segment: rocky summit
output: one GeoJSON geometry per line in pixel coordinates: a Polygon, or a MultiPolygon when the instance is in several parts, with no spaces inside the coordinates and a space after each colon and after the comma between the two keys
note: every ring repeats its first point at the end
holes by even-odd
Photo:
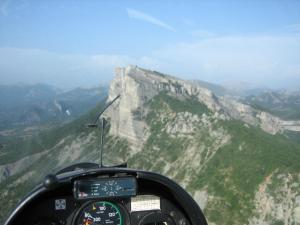
{"type": "MultiPolygon", "coordinates": [[[[300,132],[300,121],[285,120],[229,97],[216,95],[199,82],[185,81],[156,71],[152,71],[133,66],[116,69],[116,75],[111,84],[106,102],[110,101],[118,95],[122,96],[104,113],[110,124],[106,136],[104,160],[106,164],[127,161],[130,167],[154,171],[165,175],[175,180],[194,197],[203,210],[210,224],[246,224],[253,225],[282,224],[300,224],[300,145],[285,135],[286,131],[300,132]]],[[[4,174],[0,180],[0,200],[6,204],[0,204],[0,215],[3,219],[21,196],[33,187],[45,174],[75,162],[96,161],[98,157],[99,131],[85,129],[85,124],[93,120],[103,103],[89,113],[74,121],[61,127],[46,131],[31,139],[6,144],[0,156],[1,170],[4,174]]]]}
{"type": "Polygon", "coordinates": [[[121,100],[109,111],[108,115],[112,120],[111,134],[127,138],[139,150],[146,138],[145,133],[145,124],[142,119],[147,113],[146,103],[155,96],[162,92],[165,92],[177,98],[182,99],[189,97],[194,97],[200,102],[204,104],[220,119],[236,119],[261,128],[265,131],[272,134],[281,133],[286,130],[296,131],[300,131],[300,121],[286,121],[264,111],[259,110],[228,97],[218,97],[211,91],[201,86],[200,82],[192,82],[183,80],[154,71],[145,70],[136,66],[129,66],[125,68],[116,68],[115,77],[111,84],[109,92],[108,100],[112,100],[116,95],[121,95],[121,100]],[[139,112],[139,118],[135,115],[139,112]]]}

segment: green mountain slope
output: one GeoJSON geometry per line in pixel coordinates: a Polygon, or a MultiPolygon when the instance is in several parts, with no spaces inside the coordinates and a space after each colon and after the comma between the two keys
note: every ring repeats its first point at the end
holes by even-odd
{"type": "MultiPolygon", "coordinates": [[[[251,217],[255,215],[255,195],[260,185],[268,176],[276,171],[276,174],[291,174],[297,180],[300,170],[300,145],[292,143],[282,135],[273,136],[264,132],[258,128],[247,126],[242,122],[233,120],[221,121],[208,116],[208,123],[199,122],[193,127],[193,131],[188,135],[181,138],[180,131],[173,136],[166,133],[165,128],[182,113],[190,112],[194,116],[210,115],[209,110],[202,105],[193,103],[193,99],[179,101],[168,96],[162,94],[155,97],[151,103],[151,111],[146,118],[150,128],[151,134],[142,152],[135,155],[129,162],[145,169],[167,174],[182,184],[194,195],[199,190],[205,189],[213,198],[207,202],[205,213],[209,221],[218,224],[246,224],[251,217]],[[192,152],[187,152],[188,147],[195,150],[192,152]],[[221,140],[226,140],[223,145],[221,140]],[[216,132],[216,136],[210,135],[216,132]],[[211,129],[209,133],[207,129],[211,129]]],[[[280,183],[275,183],[273,189],[279,188],[280,183]]],[[[295,192],[300,195],[300,188],[295,192]]],[[[188,118],[184,121],[188,123],[188,118]]]]}

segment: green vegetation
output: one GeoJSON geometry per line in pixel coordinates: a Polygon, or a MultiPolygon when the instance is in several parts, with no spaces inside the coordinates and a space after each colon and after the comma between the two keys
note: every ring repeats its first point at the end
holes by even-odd
{"type": "Polygon", "coordinates": [[[28,139],[11,137],[6,139],[2,138],[5,144],[5,148],[2,150],[2,154],[0,158],[0,165],[5,163],[6,164],[14,162],[24,157],[32,154],[41,152],[45,150],[53,147],[60,141],[67,136],[84,132],[89,132],[86,124],[90,123],[96,117],[97,113],[105,101],[99,103],[95,108],[88,113],[78,119],[67,124],[58,125],[49,130],[42,131],[33,136],[28,139]]]}
{"type": "Polygon", "coordinates": [[[260,183],[269,175],[278,168],[282,172],[291,172],[300,171],[300,145],[292,143],[287,139],[280,135],[274,136],[266,133],[258,128],[252,127],[248,128],[238,121],[224,121],[219,124],[226,129],[230,133],[232,138],[230,143],[221,148],[218,152],[198,175],[189,188],[194,189],[207,186],[210,192],[214,195],[220,197],[217,202],[207,207],[206,212],[210,219],[218,224],[245,224],[252,213],[254,208],[253,201],[255,193],[260,183]],[[218,211],[219,216],[215,215],[218,211]]]}
{"type": "MultiPolygon", "coordinates": [[[[188,164],[184,169],[177,172],[174,178],[181,183],[186,176],[193,177],[192,181],[187,188],[191,193],[202,188],[207,188],[210,194],[216,197],[214,201],[210,201],[207,206],[205,212],[210,221],[220,224],[246,224],[249,218],[254,215],[254,196],[259,186],[264,180],[268,176],[275,170],[285,173],[300,172],[300,145],[293,143],[288,139],[281,135],[272,135],[268,134],[256,127],[247,127],[240,121],[231,120],[229,121],[218,121],[213,126],[214,130],[221,128],[227,131],[231,137],[230,142],[220,148],[217,152],[201,170],[195,167],[193,171],[188,170],[188,164]]],[[[177,113],[186,111],[197,115],[210,114],[206,106],[193,99],[194,98],[181,100],[175,98],[164,93],[161,93],[149,103],[151,110],[146,119],[147,122],[150,127],[150,136],[142,151],[130,159],[130,164],[140,168],[146,169],[162,173],[165,172],[165,166],[168,164],[173,164],[179,159],[184,159],[187,147],[193,143],[190,139],[179,137],[175,138],[166,133],[165,128],[177,113]]],[[[215,141],[208,135],[207,130],[200,129],[194,136],[196,142],[199,147],[204,145],[204,149],[201,154],[201,163],[203,163],[203,159],[215,141]]],[[[277,186],[281,184],[273,184],[277,186]]]]}
{"type": "Polygon", "coordinates": [[[146,118],[146,122],[150,125],[150,135],[142,151],[129,159],[129,164],[139,168],[151,170],[158,172],[163,172],[164,166],[169,163],[173,162],[184,155],[185,149],[189,142],[186,138],[181,137],[171,137],[164,129],[167,123],[171,121],[174,116],[174,113],[186,112],[190,112],[194,114],[201,115],[204,113],[209,114],[210,110],[205,105],[200,103],[194,98],[190,98],[182,100],[179,100],[174,97],[168,95],[164,91],[154,97],[148,104],[151,109],[146,118]],[[158,156],[164,160],[161,161],[157,160],[158,156]],[[167,115],[167,117],[160,117],[163,115],[167,115]]]}
{"type": "Polygon", "coordinates": [[[180,112],[189,112],[193,114],[200,115],[204,114],[204,113],[208,115],[212,113],[211,112],[207,107],[205,104],[199,102],[194,96],[179,100],[178,98],[169,95],[165,92],[161,92],[156,96],[148,103],[150,107],[152,110],[146,119],[150,124],[150,121],[155,113],[160,110],[165,109],[164,105],[165,106],[167,106],[171,112],[179,113],[180,112]]]}

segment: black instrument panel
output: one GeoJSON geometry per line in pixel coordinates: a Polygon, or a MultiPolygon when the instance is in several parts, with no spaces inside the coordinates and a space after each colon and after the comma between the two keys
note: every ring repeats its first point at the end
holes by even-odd
{"type": "Polygon", "coordinates": [[[92,199],[120,197],[123,198],[134,196],[137,194],[137,180],[133,177],[120,177],[118,178],[105,178],[90,180],[79,180],[74,182],[74,186],[73,190],[75,198],[79,200],[86,199],[92,199]]]}
{"type": "MultiPolygon", "coordinates": [[[[157,224],[178,225],[180,224],[191,225],[183,214],[173,203],[166,199],[156,196],[146,195],[147,197],[151,197],[154,199],[159,200],[160,209],[154,209],[143,210],[143,208],[139,211],[136,210],[132,211],[131,208],[132,203],[131,198],[122,200],[114,198],[115,199],[95,200],[86,200],[78,202],[72,197],[68,196],[64,197],[62,195],[59,199],[53,198],[36,205],[32,210],[35,214],[24,218],[22,224],[25,225],[140,225],[157,224]]],[[[143,198],[143,196],[137,196],[139,197],[143,198]]]]}
{"type": "Polygon", "coordinates": [[[205,218],[200,209],[193,199],[179,186],[174,182],[167,178],[155,173],[119,168],[109,168],[105,169],[93,170],[84,173],[76,172],[57,177],[50,182],[46,182],[39,186],[25,197],[13,212],[4,225],[151,225],[155,224],[172,225],[207,225],[205,218]]]}

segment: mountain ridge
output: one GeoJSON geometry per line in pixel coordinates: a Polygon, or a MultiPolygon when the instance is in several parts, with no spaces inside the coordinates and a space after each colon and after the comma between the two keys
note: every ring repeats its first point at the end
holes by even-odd
{"type": "MultiPolygon", "coordinates": [[[[131,112],[139,109],[143,111],[143,106],[148,99],[150,99],[162,91],[166,91],[178,97],[190,96],[194,96],[201,102],[207,105],[212,111],[220,116],[224,119],[229,119],[231,118],[241,120],[252,125],[259,126],[265,131],[272,134],[281,133],[286,130],[296,131],[300,131],[300,121],[285,121],[266,112],[253,108],[238,101],[225,97],[218,97],[211,91],[206,88],[202,87],[197,83],[183,80],[156,72],[139,68],[136,66],[129,66],[125,68],[116,68],[116,78],[112,81],[109,92],[108,101],[120,94],[121,98],[120,102],[114,107],[114,111],[120,105],[121,112],[118,113],[122,121],[116,123],[122,123],[126,126],[131,127],[136,123],[136,133],[133,128],[128,129],[124,127],[118,127],[113,124],[111,130],[112,134],[122,135],[126,136],[126,133],[130,133],[134,144],[134,139],[141,139],[139,135],[144,125],[138,121],[134,120],[131,115],[131,112]]],[[[110,117],[115,117],[115,115],[108,115],[110,117]]]]}
{"type": "Polygon", "coordinates": [[[3,130],[7,128],[14,128],[25,127],[44,124],[48,122],[64,122],[76,118],[96,105],[106,94],[106,87],[82,88],[78,88],[66,91],[63,91],[55,87],[46,84],[26,85],[0,85],[0,130],[3,130]]]}

